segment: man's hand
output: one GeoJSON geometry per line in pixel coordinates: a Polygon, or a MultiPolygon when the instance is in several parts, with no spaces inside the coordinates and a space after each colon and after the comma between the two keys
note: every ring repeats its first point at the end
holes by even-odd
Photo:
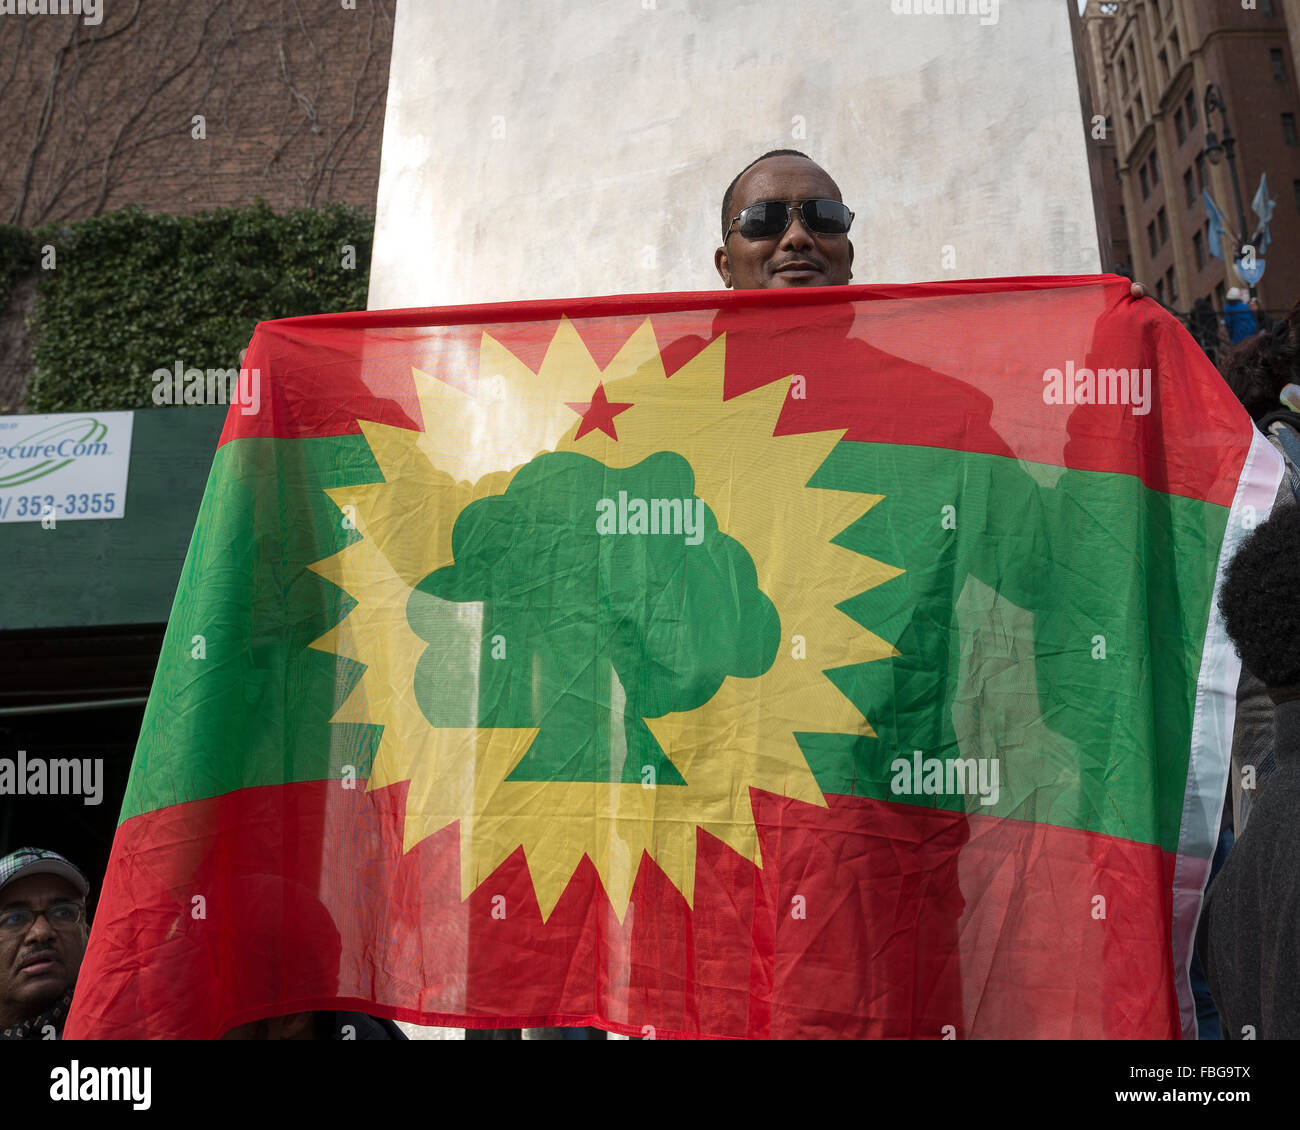
{"type": "Polygon", "coordinates": [[[1146,293],[1146,289],[1142,283],[1131,283],[1130,290],[1131,297],[1136,300],[1145,297],[1146,293]]]}

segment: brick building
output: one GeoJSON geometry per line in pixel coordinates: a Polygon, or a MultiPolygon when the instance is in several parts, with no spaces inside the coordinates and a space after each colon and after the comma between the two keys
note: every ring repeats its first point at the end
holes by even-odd
{"type": "Polygon", "coordinates": [[[29,227],[97,215],[132,202],[150,211],[182,214],[249,203],[259,195],[278,211],[339,201],[374,210],[396,0],[356,0],[355,8],[321,0],[117,0],[102,5],[103,22],[92,27],[75,15],[0,15],[0,101],[4,107],[4,129],[0,131],[0,222],[29,227]]]}
{"type": "Polygon", "coordinates": [[[1255,291],[1266,310],[1286,310],[1300,297],[1300,105],[1295,66],[1296,48],[1300,46],[1300,0],[1221,0],[1089,0],[1083,15],[1083,72],[1094,113],[1106,117],[1106,136],[1098,139],[1111,246],[1102,248],[1103,266],[1128,273],[1147,284],[1159,301],[1184,314],[1198,298],[1206,297],[1221,311],[1226,288],[1242,285],[1224,262],[1209,255],[1210,231],[1201,190],[1208,188],[1232,232],[1240,226],[1228,160],[1214,162],[1207,150],[1207,130],[1224,137],[1223,118],[1217,111],[1206,121],[1205,95],[1210,83],[1218,83],[1235,144],[1237,175],[1248,238],[1258,221],[1250,205],[1264,173],[1275,205],[1265,274],[1255,291]]]}

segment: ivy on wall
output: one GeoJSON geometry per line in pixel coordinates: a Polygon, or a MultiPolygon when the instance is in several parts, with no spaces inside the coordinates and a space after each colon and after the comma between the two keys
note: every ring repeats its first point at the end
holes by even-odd
{"type": "Polygon", "coordinates": [[[374,218],[348,204],[276,214],[261,200],[250,206],[182,217],[147,213],[134,206],[63,226],[50,225],[32,232],[28,263],[36,263],[34,247],[54,247],[54,269],[39,269],[32,374],[27,396],[28,411],[41,412],[153,408],[154,370],[176,366],[226,369],[236,365],[257,321],[365,308],[374,218]]]}

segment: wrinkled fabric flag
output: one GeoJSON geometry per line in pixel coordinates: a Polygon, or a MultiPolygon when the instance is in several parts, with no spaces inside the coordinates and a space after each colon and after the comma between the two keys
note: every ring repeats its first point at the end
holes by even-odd
{"type": "MultiPolygon", "coordinates": [[[[1203,195],[1209,226],[1207,240],[1209,254],[1223,260],[1223,242],[1226,236],[1226,229],[1223,214],[1209,194],[1208,189],[1203,189],[1203,195]]],[[[1234,247],[1234,255],[1237,253],[1234,247]]]]}
{"type": "Polygon", "coordinates": [[[1259,219],[1258,240],[1257,252],[1261,255],[1265,253],[1271,240],[1270,225],[1276,203],[1269,196],[1266,178],[1266,174],[1261,174],[1260,184],[1251,203],[1252,210],[1259,219]]]}
{"type": "Polygon", "coordinates": [[[1181,325],[1114,275],[805,290],[633,296],[295,318],[258,326],[246,362],[261,399],[231,406],[181,577],[67,1033],[75,1037],[209,1038],[260,1016],[338,1007],[427,1024],[479,1027],[591,1025],[639,1037],[1174,1038],[1196,1032],[1186,969],[1224,795],[1238,666],[1213,604],[1232,547],[1270,510],[1281,464],[1181,325]]]}

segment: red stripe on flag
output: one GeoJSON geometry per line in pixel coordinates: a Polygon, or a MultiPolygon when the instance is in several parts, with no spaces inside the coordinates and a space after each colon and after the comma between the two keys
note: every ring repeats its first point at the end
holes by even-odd
{"type": "Polygon", "coordinates": [[[208,1038],[249,1019],[313,1008],[345,1007],[422,1023],[489,1027],[593,1024],[635,1036],[804,1037],[992,1037],[1171,1038],[1180,1033],[1170,954],[1172,858],[1152,847],[1075,830],[832,796],[827,810],[753,791],[764,865],[760,871],[710,836],[700,834],[694,910],[652,862],[643,860],[626,918],[618,923],[586,859],[548,920],[542,923],[520,850],[462,902],[460,897],[458,832],[453,827],[400,853],[404,786],[363,794],[332,781],[249,789],[132,818],[120,827],[68,1028],[69,1038],[208,1038]]]}
{"type": "Polygon", "coordinates": [[[1132,302],[1126,280],[1108,276],[1092,278],[993,280],[900,287],[854,287],[716,294],[634,296],[296,318],[259,325],[245,364],[261,372],[261,411],[232,406],[221,441],[254,436],[296,438],[356,433],[359,419],[418,429],[423,423],[411,376],[412,365],[472,394],[482,333],[491,333],[536,371],[563,314],[570,318],[602,367],[650,316],[669,377],[720,336],[726,334],[726,394],[731,397],[798,373],[805,386],[786,403],[778,433],[843,430],[850,441],[927,446],[1011,457],[1054,466],[1135,475],[1152,488],[1229,506],[1248,448],[1252,425],[1211,364],[1183,329],[1154,302],[1132,302]],[[1151,374],[1146,402],[1094,403],[1072,403],[1077,379],[1091,384],[1101,368],[1151,374]],[[1071,403],[1049,403],[1045,375],[1057,370],[1070,388],[1071,403]]]}

